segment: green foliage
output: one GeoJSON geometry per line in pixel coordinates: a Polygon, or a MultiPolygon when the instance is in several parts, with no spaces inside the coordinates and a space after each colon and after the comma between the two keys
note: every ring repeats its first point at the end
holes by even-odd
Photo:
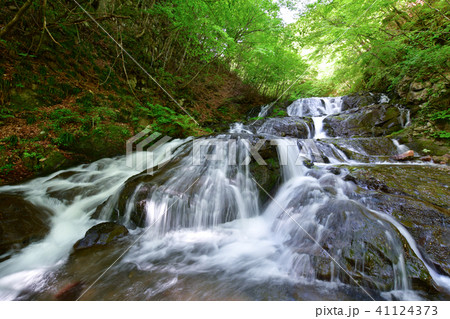
{"type": "Polygon", "coordinates": [[[40,154],[35,152],[31,152],[25,151],[23,154],[23,158],[38,159],[40,159],[44,157],[40,154]]]}
{"type": "Polygon", "coordinates": [[[334,91],[345,93],[349,91],[366,90],[386,91],[394,89],[405,76],[413,76],[415,81],[423,81],[433,78],[446,82],[450,81],[444,70],[450,69],[450,48],[449,44],[450,34],[450,21],[448,17],[448,0],[435,0],[424,2],[385,0],[370,2],[362,0],[337,0],[333,1],[316,1],[296,24],[299,46],[315,50],[310,59],[318,64],[328,60],[333,61],[335,71],[329,78],[334,85],[334,91]]]}
{"type": "Polygon", "coordinates": [[[279,16],[280,12],[279,2],[269,0],[223,0],[219,1],[197,0],[192,1],[180,0],[167,0],[157,4],[148,12],[153,15],[161,15],[171,22],[173,31],[180,34],[180,42],[186,49],[186,55],[192,60],[201,60],[200,70],[214,61],[221,61],[231,66],[241,77],[246,82],[256,87],[263,93],[271,95],[279,95],[297,79],[306,69],[306,64],[298,54],[297,49],[292,46],[292,34],[290,28],[285,28],[279,16]]]}
{"type": "Polygon", "coordinates": [[[8,144],[12,147],[14,147],[18,144],[19,140],[19,139],[16,135],[12,135],[10,136],[5,138],[0,141],[5,142],[8,144]]]}
{"type": "Polygon", "coordinates": [[[444,131],[439,131],[432,134],[432,136],[436,138],[445,139],[450,139],[450,132],[444,131]]]}
{"type": "Polygon", "coordinates": [[[54,128],[58,129],[67,124],[74,123],[80,123],[81,119],[79,114],[74,112],[69,109],[64,108],[62,109],[58,109],[50,113],[49,117],[52,121],[53,119],[52,124],[54,128]]]}
{"type": "Polygon", "coordinates": [[[72,133],[65,131],[64,130],[54,141],[54,143],[61,146],[67,147],[71,146],[74,142],[75,141],[75,137],[72,133]]]}
{"type": "Polygon", "coordinates": [[[275,106],[277,107],[274,107],[273,111],[269,117],[284,117],[288,116],[286,110],[279,108],[281,107],[275,106]]]}
{"type": "Polygon", "coordinates": [[[7,174],[12,171],[14,170],[15,166],[15,165],[11,163],[8,163],[2,166],[0,166],[0,172],[6,174],[7,174]]]}
{"type": "Polygon", "coordinates": [[[0,107],[0,124],[1,122],[1,121],[10,118],[14,118],[14,116],[12,110],[8,109],[4,107],[0,107]]]}
{"type": "Polygon", "coordinates": [[[327,83],[321,82],[317,80],[308,80],[303,83],[299,84],[291,95],[291,99],[294,100],[301,98],[315,97],[320,96],[325,96],[332,90],[328,87],[327,83]]]}
{"type": "Polygon", "coordinates": [[[37,119],[37,118],[36,114],[32,114],[34,113],[30,114],[26,117],[26,123],[28,124],[32,124],[36,123],[37,119]]]}
{"type": "Polygon", "coordinates": [[[38,56],[26,53],[21,53],[23,52],[17,54],[20,56],[24,57],[28,57],[35,58],[38,56]]]}
{"type": "Polygon", "coordinates": [[[429,115],[430,119],[434,121],[439,120],[450,120],[450,109],[446,109],[448,110],[438,111],[433,113],[429,115]]]}
{"type": "Polygon", "coordinates": [[[192,135],[197,127],[195,123],[190,117],[186,115],[182,115],[177,113],[171,109],[157,104],[152,104],[147,101],[146,106],[139,106],[136,110],[135,114],[139,117],[143,117],[144,116],[152,120],[151,126],[152,130],[174,137],[178,137],[183,136],[192,135]]]}

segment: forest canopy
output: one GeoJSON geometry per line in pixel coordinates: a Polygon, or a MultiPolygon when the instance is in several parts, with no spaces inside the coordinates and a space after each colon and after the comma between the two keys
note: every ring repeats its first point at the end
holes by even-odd
{"type": "MultiPolygon", "coordinates": [[[[242,80],[258,89],[262,94],[277,97],[288,88],[292,97],[322,94],[343,94],[360,90],[391,91],[407,75],[413,75],[419,80],[449,81],[449,62],[450,6],[448,0],[420,0],[406,1],[384,0],[320,0],[316,1],[264,0],[141,0],[136,3],[123,0],[85,0],[78,3],[89,11],[97,13],[96,18],[114,30],[126,47],[133,48],[133,53],[157,72],[167,72],[184,78],[183,87],[189,84],[213,65],[219,63],[240,76],[242,80]],[[297,14],[297,21],[289,24],[283,21],[282,10],[297,14]],[[117,21],[114,27],[110,20],[117,21]]],[[[15,18],[24,11],[30,10],[38,16],[29,24],[42,29],[43,36],[59,26],[68,34],[71,25],[90,22],[74,1],[59,1],[62,6],[43,0],[16,1],[22,7],[11,22],[17,23],[22,17],[15,18]]],[[[1,32],[0,38],[6,38],[13,28],[7,23],[1,32]]],[[[34,44],[37,52],[41,46],[42,40],[34,44]]]]}

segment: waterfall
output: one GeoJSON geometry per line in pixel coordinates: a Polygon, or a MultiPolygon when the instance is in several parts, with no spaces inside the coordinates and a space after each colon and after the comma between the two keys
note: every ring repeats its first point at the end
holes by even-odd
{"type": "MultiPolygon", "coordinates": [[[[98,278],[94,275],[104,271],[95,258],[105,259],[108,275],[93,286],[86,299],[180,300],[199,299],[238,300],[345,299],[367,300],[376,299],[420,299],[428,296],[422,291],[416,291],[411,278],[411,268],[422,264],[425,272],[443,291],[450,290],[449,278],[434,268],[406,227],[392,214],[378,211],[375,205],[384,199],[371,198],[383,187],[378,180],[368,180],[375,185],[366,189],[346,175],[357,166],[378,167],[381,158],[383,165],[394,165],[388,158],[406,148],[390,138],[327,138],[323,128],[323,119],[342,110],[342,97],[298,99],[287,108],[288,118],[267,118],[256,124],[233,123],[228,133],[214,136],[176,140],[159,146],[151,152],[140,152],[83,165],[32,180],[21,185],[0,187],[0,194],[16,194],[34,204],[52,211],[51,229],[45,238],[28,246],[0,263],[0,300],[43,298],[50,299],[63,284],[74,280],[91,284],[98,278]],[[82,260],[70,255],[72,246],[94,225],[109,219],[129,227],[130,234],[119,246],[110,245],[102,256],[102,249],[82,260]],[[112,251],[122,255],[113,265],[108,260],[112,251]],[[254,162],[259,156],[265,160],[264,164],[254,162]],[[143,218],[141,223],[136,222],[136,215],[143,218]],[[279,129],[292,130],[285,135],[279,129]]],[[[268,109],[265,105],[258,116],[266,116],[268,109]]],[[[381,96],[380,103],[389,103],[388,97],[381,96]]]]}
{"type": "Polygon", "coordinates": [[[272,105],[271,104],[267,104],[269,105],[262,106],[260,111],[257,117],[260,118],[267,116],[268,111],[271,109],[272,105]]]}
{"type": "Polygon", "coordinates": [[[342,97],[329,98],[331,97],[326,97],[324,98],[305,98],[294,101],[287,109],[288,116],[297,116],[301,117],[308,116],[312,118],[314,123],[315,132],[314,139],[318,139],[327,138],[326,133],[323,129],[323,122],[326,117],[330,115],[335,114],[340,112],[342,108],[342,97]]]}

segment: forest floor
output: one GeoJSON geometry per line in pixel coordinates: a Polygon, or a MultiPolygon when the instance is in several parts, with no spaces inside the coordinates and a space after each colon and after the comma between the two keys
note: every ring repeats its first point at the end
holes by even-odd
{"type": "Polygon", "coordinates": [[[61,49],[57,52],[43,51],[37,56],[22,53],[23,44],[3,41],[0,45],[0,137],[0,184],[12,184],[66,167],[93,161],[105,157],[110,157],[125,154],[125,141],[149,125],[154,130],[173,137],[181,137],[206,135],[228,127],[229,123],[243,119],[251,108],[265,104],[268,100],[240,80],[237,75],[219,66],[211,66],[211,72],[207,70],[187,87],[177,90],[177,80],[162,80],[177,100],[195,119],[201,126],[197,126],[157,85],[136,85],[133,80],[142,76],[130,67],[127,73],[128,81],[123,75],[122,68],[99,52],[90,53],[86,48],[80,54],[61,49]]]}

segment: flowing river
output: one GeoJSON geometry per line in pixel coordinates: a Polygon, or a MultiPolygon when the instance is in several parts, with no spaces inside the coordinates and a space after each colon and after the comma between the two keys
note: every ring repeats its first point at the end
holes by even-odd
{"type": "MultiPolygon", "coordinates": [[[[406,151],[407,147],[377,131],[382,125],[371,126],[368,135],[348,136],[341,134],[334,121],[344,114],[348,119],[360,113],[343,109],[342,98],[312,98],[298,100],[287,108],[287,118],[271,118],[269,108],[263,107],[259,119],[252,124],[235,123],[227,133],[195,139],[173,140],[158,147],[152,152],[138,152],[128,156],[106,159],[51,174],[20,185],[0,187],[0,194],[13,194],[50,212],[50,229],[45,238],[7,256],[0,264],[0,300],[53,300],[60,290],[72,287],[74,299],[89,300],[393,300],[449,299],[450,288],[448,249],[448,185],[444,182],[443,204],[433,202],[426,208],[440,224],[443,241],[429,244],[445,252],[433,257],[433,248],[421,241],[420,227],[401,219],[394,206],[402,200],[407,205],[426,202],[400,192],[385,191],[368,177],[366,184],[358,182],[352,173],[380,171],[386,176],[407,170],[413,174],[431,171],[448,177],[448,169],[435,164],[392,161],[390,157],[406,151]],[[112,244],[74,254],[73,246],[91,227],[105,221],[114,221],[127,227],[130,233],[112,244]]],[[[381,96],[378,103],[389,111],[391,107],[400,126],[408,125],[409,115],[390,106],[387,97],[381,96]]]]}

